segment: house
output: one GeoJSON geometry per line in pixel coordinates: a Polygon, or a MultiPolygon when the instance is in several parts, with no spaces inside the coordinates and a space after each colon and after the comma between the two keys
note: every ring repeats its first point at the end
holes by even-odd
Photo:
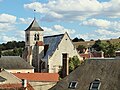
{"type": "Polygon", "coordinates": [[[119,58],[120,56],[120,49],[119,49],[115,51],[116,57],[119,58]]]}
{"type": "Polygon", "coordinates": [[[36,90],[47,90],[52,87],[57,83],[59,79],[59,75],[56,73],[14,73],[15,76],[21,79],[26,79],[32,87],[36,90]]]}
{"type": "Polygon", "coordinates": [[[78,56],[78,57],[81,61],[82,59],[79,55],[76,49],[72,43],[70,38],[67,32],[63,34],[55,35],[51,36],[47,36],[43,37],[43,33],[44,31],[38,24],[35,18],[34,19],[30,25],[25,31],[25,38],[26,36],[25,45],[25,50],[23,54],[23,58],[31,65],[35,67],[35,71],[37,72],[41,72],[56,73],[62,68],[63,70],[64,75],[68,75],[68,62],[69,58],[74,56],[78,56]]]}
{"type": "Polygon", "coordinates": [[[98,51],[94,50],[90,51],[91,50],[86,49],[85,53],[81,53],[80,56],[84,58],[82,59],[85,60],[91,58],[104,58],[104,52],[102,51],[98,51]]]}
{"type": "Polygon", "coordinates": [[[5,70],[0,68],[0,85],[3,84],[12,84],[21,83],[21,79],[20,79],[16,77],[12,74],[9,72],[5,71],[5,70]]]}
{"type": "Polygon", "coordinates": [[[29,84],[28,83],[26,88],[23,87],[21,83],[19,84],[0,84],[0,90],[34,90],[32,86],[29,84]]]}
{"type": "Polygon", "coordinates": [[[48,90],[120,90],[120,84],[119,86],[120,80],[120,59],[110,58],[101,58],[97,59],[99,58],[94,59],[96,58],[87,60],[81,65],[72,72],[67,76],[56,84],[55,86],[48,90]]]}
{"type": "Polygon", "coordinates": [[[3,70],[5,69],[0,68],[0,90],[27,90],[25,89],[30,90],[35,90],[33,88],[30,84],[26,82],[26,87],[24,87],[24,84],[21,79],[17,77],[11,73],[7,71],[3,70]]]}
{"type": "Polygon", "coordinates": [[[2,56],[0,59],[0,68],[2,68],[9,72],[14,73],[34,73],[34,67],[30,65],[29,66],[29,62],[28,64],[25,60],[18,56],[2,56]]]}

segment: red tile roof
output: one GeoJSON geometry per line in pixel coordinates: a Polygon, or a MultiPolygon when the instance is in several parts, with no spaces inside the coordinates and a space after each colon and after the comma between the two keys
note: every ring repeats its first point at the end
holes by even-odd
{"type": "Polygon", "coordinates": [[[45,44],[41,41],[37,41],[39,42],[36,42],[37,46],[43,46],[45,44]]]}
{"type": "MultiPolygon", "coordinates": [[[[17,90],[21,89],[19,90],[24,90],[26,89],[22,87],[22,83],[18,83],[16,84],[0,84],[0,90],[2,89],[11,90],[12,89],[17,90]]],[[[28,83],[27,84],[27,90],[34,90],[32,86],[28,83]]]]}
{"type": "Polygon", "coordinates": [[[25,79],[29,81],[40,81],[43,82],[41,81],[46,82],[57,82],[59,79],[59,74],[55,73],[14,73],[14,75],[21,79],[25,79]]]}

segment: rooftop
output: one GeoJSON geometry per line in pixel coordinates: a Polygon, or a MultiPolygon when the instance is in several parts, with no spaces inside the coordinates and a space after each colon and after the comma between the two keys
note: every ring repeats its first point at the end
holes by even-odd
{"type": "Polygon", "coordinates": [[[15,76],[21,79],[25,79],[29,81],[35,81],[48,82],[57,82],[59,78],[59,75],[56,73],[14,73],[15,76]]]}
{"type": "Polygon", "coordinates": [[[39,25],[36,20],[35,17],[34,19],[30,25],[25,31],[44,31],[39,25]]]}
{"type": "Polygon", "coordinates": [[[25,60],[18,56],[2,56],[0,59],[0,68],[9,69],[33,69],[34,67],[30,65],[29,66],[29,62],[28,64],[25,60]]]}
{"type": "Polygon", "coordinates": [[[120,84],[119,86],[120,80],[120,59],[111,59],[113,58],[109,59],[110,58],[102,59],[98,58],[100,59],[95,58],[97,59],[93,59],[87,60],[81,65],[72,72],[70,74],[60,81],[52,88],[49,90],[69,90],[69,88],[68,87],[70,82],[74,81],[78,82],[78,83],[75,90],[89,90],[90,86],[91,83],[97,78],[99,78],[101,82],[100,89],[101,90],[120,90],[120,84]]]}

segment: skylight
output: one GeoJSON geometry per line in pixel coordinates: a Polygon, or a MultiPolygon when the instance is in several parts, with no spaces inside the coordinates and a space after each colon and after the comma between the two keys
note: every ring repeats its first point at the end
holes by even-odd
{"type": "Polygon", "coordinates": [[[91,90],[99,90],[100,88],[101,83],[99,79],[94,80],[91,84],[90,89],[91,90]]]}
{"type": "Polygon", "coordinates": [[[69,83],[69,87],[67,88],[74,89],[77,87],[78,82],[77,81],[73,81],[69,83]]]}

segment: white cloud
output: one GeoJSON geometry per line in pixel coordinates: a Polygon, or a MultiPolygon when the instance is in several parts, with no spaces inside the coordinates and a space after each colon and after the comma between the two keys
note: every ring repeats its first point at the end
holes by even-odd
{"type": "Polygon", "coordinates": [[[103,29],[99,29],[94,32],[99,33],[97,34],[102,35],[108,37],[115,37],[120,35],[120,32],[116,31],[118,32],[114,31],[111,31],[103,29]]]}
{"type": "Polygon", "coordinates": [[[100,19],[93,19],[95,18],[84,21],[79,25],[83,25],[88,26],[96,27],[104,29],[108,29],[113,30],[120,31],[120,21],[111,21],[100,19]]]}
{"type": "Polygon", "coordinates": [[[99,29],[97,30],[96,30],[90,33],[82,34],[80,34],[76,35],[80,38],[82,38],[86,40],[90,40],[93,39],[94,40],[101,39],[101,40],[105,39],[118,38],[120,34],[120,32],[118,31],[111,31],[104,29],[99,29]]]}
{"type": "Polygon", "coordinates": [[[111,24],[111,22],[106,20],[100,19],[96,19],[92,18],[94,19],[90,19],[86,21],[84,21],[80,24],[82,25],[93,26],[103,28],[108,28],[111,24]]]}
{"type": "Polygon", "coordinates": [[[21,24],[30,24],[33,19],[31,18],[26,18],[28,19],[23,18],[19,18],[21,24]]]}
{"type": "Polygon", "coordinates": [[[12,36],[8,36],[7,34],[2,33],[0,36],[0,43],[7,43],[5,42],[16,40],[16,37],[12,36]]]}
{"type": "Polygon", "coordinates": [[[15,30],[16,29],[15,25],[7,23],[0,23],[0,32],[7,32],[11,30],[15,30]]]}
{"type": "Polygon", "coordinates": [[[7,14],[0,14],[0,23],[15,23],[16,21],[16,16],[11,15],[7,14]]]}
{"type": "Polygon", "coordinates": [[[60,34],[64,34],[66,32],[70,35],[71,35],[75,33],[75,30],[66,28],[60,25],[54,25],[54,26],[50,28],[44,27],[42,28],[45,30],[44,34],[47,35],[51,36],[50,35],[60,34]]]}
{"type": "Polygon", "coordinates": [[[9,41],[24,41],[25,39],[25,32],[23,31],[17,30],[15,31],[11,31],[10,34],[6,33],[7,32],[3,33],[5,32],[0,33],[0,43],[5,43],[9,41]]]}
{"type": "Polygon", "coordinates": [[[17,23],[24,23],[24,24],[29,22],[31,18],[26,19],[22,18],[20,18],[18,22],[17,21],[16,18],[17,20],[16,16],[11,15],[7,14],[0,14],[0,41],[1,43],[9,41],[13,41],[14,40],[19,41],[24,40],[24,31],[21,31],[16,28],[19,28],[15,25],[17,25],[17,23]]]}
{"type": "Polygon", "coordinates": [[[34,10],[35,8],[36,12],[38,12],[46,15],[41,19],[50,21],[54,20],[58,20],[56,21],[62,20],[60,21],[65,20],[69,21],[78,20],[83,20],[89,17],[103,16],[104,18],[104,16],[118,18],[120,17],[120,0],[113,0],[106,2],[100,2],[96,0],[49,0],[48,3],[44,3],[44,4],[38,2],[34,2],[29,4],[24,4],[24,8],[34,10]]]}
{"type": "Polygon", "coordinates": [[[15,25],[16,21],[16,16],[11,15],[7,14],[0,14],[0,32],[6,32],[11,30],[15,30],[16,29],[15,25]]]}

